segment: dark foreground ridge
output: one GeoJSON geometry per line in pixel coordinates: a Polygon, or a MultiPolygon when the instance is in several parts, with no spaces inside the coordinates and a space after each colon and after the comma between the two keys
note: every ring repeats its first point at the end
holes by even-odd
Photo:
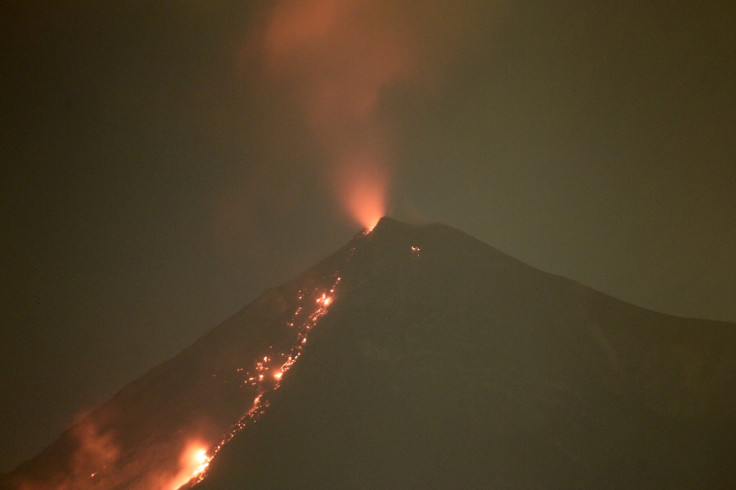
{"type": "Polygon", "coordinates": [[[132,383],[34,459],[17,468],[11,480],[38,483],[27,488],[61,488],[70,481],[78,485],[67,488],[149,488],[180,470],[179,455],[193,437],[212,445],[252,406],[254,396],[261,392],[264,410],[238,430],[216,455],[197,489],[285,488],[736,488],[736,325],[664,315],[630,305],[563,278],[538,271],[458,231],[442,225],[410,226],[384,217],[370,234],[359,234],[341,250],[291,282],[270,291],[179,355],[132,383]],[[317,315],[307,343],[278,386],[243,385],[243,373],[262,352],[283,352],[310,315],[317,315]],[[84,446],[89,431],[95,444],[84,446]]]}

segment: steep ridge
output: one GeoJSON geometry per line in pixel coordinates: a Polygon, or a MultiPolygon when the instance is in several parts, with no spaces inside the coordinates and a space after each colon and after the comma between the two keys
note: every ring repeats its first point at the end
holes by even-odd
{"type": "Polygon", "coordinates": [[[273,395],[270,409],[257,424],[240,433],[213,463],[208,476],[197,488],[733,488],[736,483],[732,470],[736,461],[736,326],[726,323],[678,318],[638,308],[563,278],[540,272],[460,232],[441,225],[412,227],[384,218],[345,268],[341,289],[330,312],[311,339],[311,345],[284,388],[273,395]]]}
{"type": "Polygon", "coordinates": [[[279,388],[282,377],[300,354],[308,332],[327,311],[327,295],[334,293],[337,271],[348,259],[366,234],[360,233],[342,249],[288,283],[268,291],[234,316],[212,330],[190,347],[125,387],[109,401],[81,417],[78,423],[36,457],[22,464],[8,475],[0,478],[0,488],[45,489],[177,488],[193,477],[199,477],[217,447],[239,430],[246,420],[255,418],[266,408],[259,395],[279,388]]]}
{"type": "Polygon", "coordinates": [[[176,357],[149,372],[85,418],[40,455],[16,469],[3,484],[9,488],[95,488],[171,488],[183,484],[206,488],[735,488],[736,426],[736,324],[666,316],[627,304],[569,280],[534,269],[465,234],[443,225],[410,226],[385,217],[370,234],[361,233],[335,254],[288,283],[269,291],[176,357]]]}

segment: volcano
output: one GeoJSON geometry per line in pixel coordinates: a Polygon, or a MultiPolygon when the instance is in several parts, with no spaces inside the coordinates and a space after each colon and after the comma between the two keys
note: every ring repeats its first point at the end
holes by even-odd
{"type": "Polygon", "coordinates": [[[125,387],[114,398],[83,417],[47,449],[3,478],[2,488],[195,488],[199,489],[284,488],[736,488],[736,324],[674,317],[631,305],[564,278],[536,270],[463,233],[443,225],[412,226],[384,217],[373,230],[360,232],[347,245],[292,281],[269,291],[174,358],[125,387]]]}

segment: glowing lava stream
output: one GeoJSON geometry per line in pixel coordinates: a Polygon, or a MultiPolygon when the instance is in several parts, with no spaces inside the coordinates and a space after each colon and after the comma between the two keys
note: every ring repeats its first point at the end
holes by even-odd
{"type": "MultiPolygon", "coordinates": [[[[191,474],[188,484],[194,486],[206,478],[209,464],[224,446],[249,424],[255,422],[269,406],[269,402],[263,396],[279,389],[284,376],[301,356],[310,331],[328,311],[329,306],[333,305],[337,288],[342,280],[338,271],[331,276],[332,282],[328,288],[315,288],[310,291],[299,290],[297,297],[298,303],[287,325],[296,331],[295,339],[286,352],[278,352],[271,346],[265,354],[257,359],[252,369],[246,371],[243,367],[236,370],[242,377],[244,386],[255,386],[257,394],[251,406],[225,434],[222,438],[210,451],[200,450],[196,453],[198,464],[191,474]]],[[[366,228],[359,234],[365,238],[373,230],[366,228]]],[[[350,260],[356,249],[354,246],[348,254],[346,262],[350,260]]]]}

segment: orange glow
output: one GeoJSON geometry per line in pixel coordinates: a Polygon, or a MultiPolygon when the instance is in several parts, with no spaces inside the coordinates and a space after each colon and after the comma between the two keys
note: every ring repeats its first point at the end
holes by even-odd
{"type": "Polygon", "coordinates": [[[316,301],[317,304],[321,304],[322,306],[326,307],[330,305],[332,301],[332,297],[327,295],[326,293],[323,293],[316,301]]]}
{"type": "Polygon", "coordinates": [[[387,165],[381,163],[383,159],[379,156],[372,157],[366,156],[353,159],[349,165],[345,165],[336,177],[335,185],[337,189],[344,207],[352,218],[370,232],[386,213],[387,192],[389,185],[389,179],[387,165]]]}
{"type": "Polygon", "coordinates": [[[179,471],[175,477],[170,481],[166,487],[174,490],[179,488],[194,478],[198,477],[204,473],[209,465],[212,457],[208,456],[207,449],[201,442],[189,442],[186,446],[179,460],[179,471]]]}
{"type": "Polygon", "coordinates": [[[195,471],[196,473],[200,473],[202,471],[201,466],[202,465],[206,464],[208,461],[207,455],[206,453],[206,449],[199,449],[195,454],[195,460],[200,466],[195,471]]]}
{"type": "Polygon", "coordinates": [[[378,222],[385,214],[385,197],[383,188],[376,186],[369,182],[357,182],[354,186],[353,193],[349,196],[347,204],[351,216],[370,232],[378,222]]]}
{"type": "Polygon", "coordinates": [[[274,378],[277,380],[280,380],[282,377],[283,376],[283,372],[279,371],[274,374],[274,378]]]}

